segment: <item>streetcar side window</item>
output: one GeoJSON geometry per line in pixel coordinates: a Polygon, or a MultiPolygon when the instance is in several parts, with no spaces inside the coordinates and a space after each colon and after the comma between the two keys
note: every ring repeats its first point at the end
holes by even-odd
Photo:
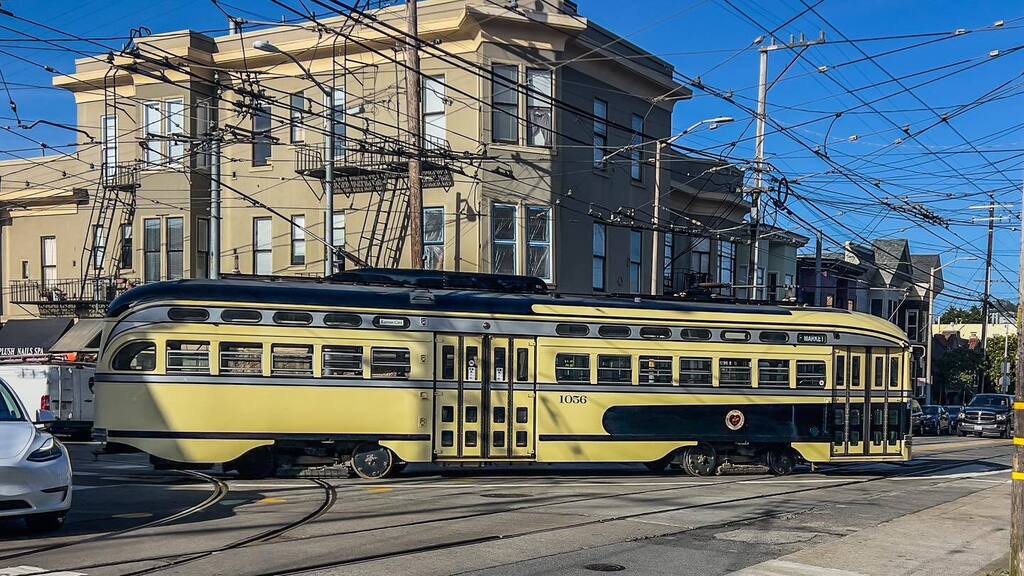
{"type": "Polygon", "coordinates": [[[555,360],[555,374],[557,382],[566,383],[581,383],[586,384],[590,383],[590,357],[586,354],[561,353],[556,355],[555,360]]]}
{"type": "Polygon", "coordinates": [[[785,359],[758,359],[758,387],[766,387],[789,388],[790,361],[785,359]]]}
{"type": "Polygon", "coordinates": [[[859,387],[862,385],[861,378],[861,356],[852,356],[850,360],[851,364],[851,374],[850,383],[851,387],[859,387]]]}
{"type": "Polygon", "coordinates": [[[262,313],[256,310],[240,309],[226,309],[221,314],[221,319],[223,322],[236,323],[259,323],[262,319],[262,313]]]}
{"type": "Polygon", "coordinates": [[[719,387],[748,387],[752,386],[751,360],[742,358],[719,358],[719,387]]]}
{"type": "Polygon", "coordinates": [[[789,341],[789,336],[786,332],[768,331],[764,331],[759,333],[758,337],[761,342],[770,343],[785,343],[789,341]]]}
{"type": "Polygon", "coordinates": [[[653,339],[667,339],[671,338],[672,333],[670,328],[651,326],[640,327],[640,335],[642,338],[653,339]]]}
{"type": "Polygon", "coordinates": [[[665,356],[647,356],[641,355],[639,358],[639,383],[650,385],[672,385],[672,358],[665,356]]]}
{"type": "Polygon", "coordinates": [[[812,388],[823,389],[826,385],[826,363],[822,361],[797,360],[797,388],[812,388]]]}
{"type": "Polygon", "coordinates": [[[310,345],[276,344],[271,347],[271,374],[275,376],[313,376],[313,347],[310,345]]]}
{"type": "Polygon", "coordinates": [[[308,325],[312,323],[313,319],[312,315],[306,312],[286,311],[279,311],[274,313],[273,318],[274,323],[285,325],[308,325]]]}
{"type": "Polygon", "coordinates": [[[834,376],[835,387],[840,388],[845,387],[846,383],[846,373],[845,369],[846,363],[846,357],[842,355],[837,355],[834,361],[835,365],[834,376]]]}
{"type": "Polygon", "coordinates": [[[151,371],[156,368],[156,348],[155,343],[148,341],[137,341],[126,344],[119,349],[112,359],[112,369],[120,371],[133,371],[142,372],[151,371]]]}
{"type": "Polygon", "coordinates": [[[411,371],[411,357],[408,348],[371,348],[371,377],[375,377],[401,379],[408,379],[411,371]]]}
{"type": "Polygon", "coordinates": [[[615,325],[602,325],[598,328],[598,332],[601,337],[610,338],[629,338],[631,335],[631,329],[629,326],[615,325]]]}
{"type": "Polygon", "coordinates": [[[441,362],[441,379],[446,380],[455,380],[455,345],[442,345],[441,362]]]}
{"type": "Polygon", "coordinates": [[[359,346],[331,346],[325,345],[322,349],[322,369],[324,377],[345,378],[361,378],[363,374],[363,348],[359,346]]]}
{"type": "Polygon", "coordinates": [[[712,358],[694,358],[680,357],[679,361],[680,381],[680,386],[712,386],[712,358]]]}
{"type": "Polygon", "coordinates": [[[884,357],[880,356],[874,356],[874,367],[872,377],[872,387],[883,387],[884,383],[884,357]]]}
{"type": "Polygon", "coordinates": [[[493,349],[493,380],[496,382],[507,382],[507,349],[504,347],[497,347],[493,349]]]}
{"type": "Polygon", "coordinates": [[[262,357],[263,349],[261,344],[255,343],[221,343],[220,348],[220,374],[262,374],[262,357]]]}
{"type": "Polygon", "coordinates": [[[467,381],[480,381],[480,375],[479,368],[480,364],[478,356],[478,346],[465,346],[465,364],[464,379],[467,381]]]}
{"type": "Polygon", "coordinates": [[[516,354],[516,381],[521,382],[526,382],[530,380],[530,356],[528,348],[518,348],[516,354]]]}
{"type": "Polygon", "coordinates": [[[632,384],[632,357],[624,355],[598,355],[597,380],[599,384],[632,384]]]}
{"type": "Polygon", "coordinates": [[[684,328],[680,330],[680,339],[688,341],[702,341],[711,340],[712,336],[711,330],[699,328],[684,328]]]}
{"type": "Polygon", "coordinates": [[[166,372],[171,373],[195,373],[208,374],[210,370],[209,342],[177,341],[168,341],[166,352],[166,372]]]}
{"type": "Polygon", "coordinates": [[[900,374],[900,362],[901,358],[898,356],[890,356],[889,383],[890,388],[898,388],[900,384],[899,376],[900,374]]]}

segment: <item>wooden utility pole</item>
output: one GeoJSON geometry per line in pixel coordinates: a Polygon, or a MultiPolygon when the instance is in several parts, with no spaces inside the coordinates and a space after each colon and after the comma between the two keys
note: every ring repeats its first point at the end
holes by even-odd
{"type": "Polygon", "coordinates": [[[420,68],[418,40],[417,0],[407,0],[406,5],[408,34],[412,37],[406,48],[407,67],[405,72],[407,97],[406,113],[408,117],[408,127],[411,150],[408,166],[409,197],[408,206],[410,213],[408,233],[411,237],[411,264],[413,269],[422,269],[424,264],[422,221],[423,205],[420,154],[423,147],[423,141],[421,137],[421,85],[419,72],[420,68]]]}
{"type": "MultiPolygon", "coordinates": [[[[990,308],[991,282],[991,269],[993,249],[995,214],[995,204],[994,199],[989,205],[987,247],[987,251],[985,267],[984,286],[984,291],[982,307],[981,346],[983,355],[987,356],[988,327],[990,308]]],[[[979,374],[979,393],[985,392],[986,384],[986,374],[983,367],[979,374]]]]}
{"type": "MultiPolygon", "coordinates": [[[[1024,299],[1024,229],[1021,233],[1020,264],[1018,283],[1017,325],[1019,338],[1018,343],[1014,410],[1013,414],[1014,422],[1012,485],[1010,551],[1010,576],[1024,576],[1024,347],[1020,342],[1020,335],[1024,334],[1024,322],[1022,318],[1024,299]]],[[[1022,187],[1022,198],[1021,211],[1024,218],[1024,187],[1022,187]]]]}

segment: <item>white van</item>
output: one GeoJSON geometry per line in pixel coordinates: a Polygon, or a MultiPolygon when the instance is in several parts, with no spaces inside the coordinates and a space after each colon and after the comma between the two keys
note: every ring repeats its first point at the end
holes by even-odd
{"type": "Polygon", "coordinates": [[[27,364],[16,364],[0,365],[0,378],[7,382],[18,396],[24,406],[33,413],[37,410],[51,411],[56,419],[49,429],[54,433],[70,435],[78,439],[90,439],[94,416],[94,395],[92,389],[92,382],[95,372],[95,367],[54,364],[27,364]]]}

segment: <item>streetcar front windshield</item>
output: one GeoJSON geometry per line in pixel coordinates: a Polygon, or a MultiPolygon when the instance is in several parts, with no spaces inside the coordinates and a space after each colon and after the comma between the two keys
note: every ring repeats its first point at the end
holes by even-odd
{"type": "Polygon", "coordinates": [[[1007,397],[990,395],[980,395],[973,398],[968,406],[973,407],[981,407],[985,408],[989,407],[1004,408],[1008,406],[1008,402],[1007,397]]]}

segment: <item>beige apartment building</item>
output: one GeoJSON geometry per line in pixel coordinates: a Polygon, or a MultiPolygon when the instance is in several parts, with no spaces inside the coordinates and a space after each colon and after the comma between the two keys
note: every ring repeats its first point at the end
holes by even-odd
{"type": "Polygon", "coordinates": [[[333,230],[337,269],[364,265],[410,267],[407,172],[412,146],[410,121],[423,127],[425,267],[440,269],[537,275],[564,292],[650,293],[652,277],[665,276],[657,291],[679,291],[697,279],[735,281],[737,245],[714,231],[743,221],[742,173],[683,158],[666,163],[663,222],[673,221],[690,231],[661,235],[665,246],[656,250],[650,224],[654,197],[653,140],[670,136],[673,103],[690,96],[673,78],[672,66],[590,21],[568,0],[502,6],[478,0],[421,0],[418,5],[423,81],[421,111],[407,113],[404,5],[378,12],[379,23],[357,24],[345,16],[320,21],[342,35],[317,30],[313,25],[285,25],[214,37],[186,30],[140,38],[126,54],[79,59],[74,74],[54,77],[54,84],[74,94],[80,133],[76,153],[0,162],[3,318],[98,315],[113,296],[141,282],[208,277],[218,262],[221,274],[324,275],[327,228],[333,230]],[[324,170],[327,134],[335,134],[334,214],[326,212],[324,170]],[[211,255],[211,222],[214,181],[220,184],[220,251],[211,255]],[[219,140],[220,156],[209,154],[219,140]]]}

